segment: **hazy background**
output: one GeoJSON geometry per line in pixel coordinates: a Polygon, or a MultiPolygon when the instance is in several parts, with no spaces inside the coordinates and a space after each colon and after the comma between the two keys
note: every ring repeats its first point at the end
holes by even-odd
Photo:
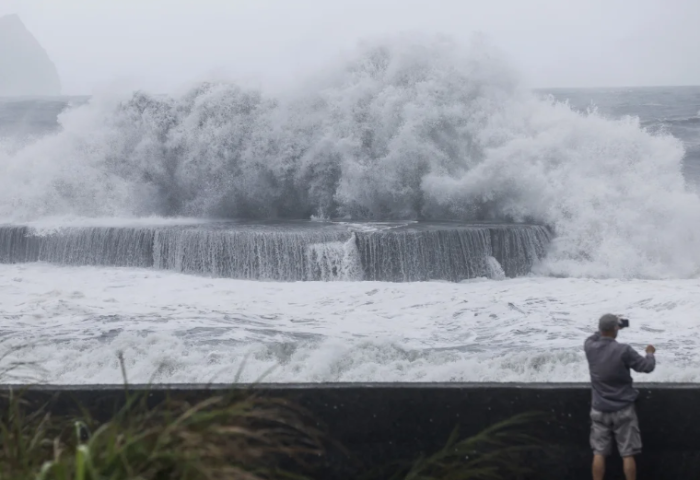
{"type": "Polygon", "coordinates": [[[441,0],[11,0],[0,0],[0,14],[17,13],[46,49],[60,71],[64,94],[88,94],[117,82],[167,92],[187,82],[213,76],[221,76],[258,81],[269,86],[280,86],[328,61],[364,38],[403,31],[439,32],[466,39],[482,31],[512,59],[526,83],[534,87],[568,87],[678,85],[700,84],[700,0],[441,0]]]}

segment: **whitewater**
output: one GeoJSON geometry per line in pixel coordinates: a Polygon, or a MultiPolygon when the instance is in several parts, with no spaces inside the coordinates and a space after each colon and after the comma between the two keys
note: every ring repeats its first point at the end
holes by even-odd
{"type": "Polygon", "coordinates": [[[467,381],[514,382],[587,381],[587,366],[582,351],[583,339],[593,331],[601,312],[623,312],[631,317],[631,326],[620,338],[641,350],[652,339],[658,350],[658,368],[646,381],[700,382],[700,339],[697,312],[700,305],[700,280],[618,280],[521,278],[498,281],[478,279],[458,283],[436,282],[262,282],[200,277],[155,270],[84,267],[61,267],[43,264],[0,266],[3,346],[12,354],[3,362],[32,360],[38,368],[26,368],[13,372],[16,380],[61,383],[121,383],[122,377],[117,355],[124,355],[129,381],[136,382],[273,382],[392,382],[467,381]]]}
{"type": "Polygon", "coordinates": [[[0,105],[0,339],[2,365],[23,364],[0,381],[39,381],[53,383],[108,383],[122,381],[116,355],[123,353],[131,382],[243,381],[308,382],[368,381],[587,381],[582,344],[603,312],[628,314],[633,326],[622,337],[640,349],[653,342],[658,350],[658,370],[645,380],[697,382],[696,310],[700,265],[700,199],[696,188],[700,166],[700,89],[532,92],[497,52],[481,41],[466,46],[441,38],[404,35],[360,44],[356,52],[280,93],[228,83],[202,83],[174,95],[115,91],[90,98],[3,100],[0,105]],[[230,222],[214,232],[201,227],[202,222],[230,222]],[[269,222],[241,233],[241,222],[269,222]],[[284,222],[305,222],[302,234],[284,222]],[[388,225],[414,225],[405,232],[388,225]]]}

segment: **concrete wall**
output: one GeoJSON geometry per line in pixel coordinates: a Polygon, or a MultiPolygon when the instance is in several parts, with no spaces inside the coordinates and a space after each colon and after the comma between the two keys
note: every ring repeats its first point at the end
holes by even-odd
{"type": "MultiPolygon", "coordinates": [[[[400,459],[411,459],[421,453],[439,450],[457,425],[462,435],[470,435],[494,423],[524,412],[543,412],[549,417],[530,432],[547,440],[549,447],[529,460],[538,472],[532,479],[589,479],[591,454],[588,445],[590,394],[587,385],[548,384],[376,384],[320,385],[265,385],[254,387],[268,395],[280,396],[297,402],[308,409],[327,429],[331,436],[350,451],[352,459],[332,449],[325,462],[320,463],[317,478],[332,479],[358,478],[356,473],[400,459]]],[[[639,479],[679,479],[700,477],[700,385],[640,384],[638,408],[645,450],[638,459],[639,479]]],[[[35,387],[25,395],[40,402],[58,393],[51,407],[56,413],[68,411],[78,401],[96,417],[106,418],[124,398],[123,386],[35,387]]],[[[187,395],[199,399],[230,388],[226,386],[177,385],[151,388],[151,401],[160,401],[166,392],[178,396],[187,395]]],[[[621,461],[616,457],[609,461],[608,478],[621,478],[621,461]]],[[[132,385],[132,391],[146,388],[132,385]]]]}

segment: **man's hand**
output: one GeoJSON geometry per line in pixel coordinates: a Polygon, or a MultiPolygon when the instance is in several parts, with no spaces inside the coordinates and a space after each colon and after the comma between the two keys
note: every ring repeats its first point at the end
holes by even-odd
{"type": "Polygon", "coordinates": [[[654,354],[656,350],[654,346],[652,345],[648,345],[646,348],[646,353],[649,354],[654,354]]]}

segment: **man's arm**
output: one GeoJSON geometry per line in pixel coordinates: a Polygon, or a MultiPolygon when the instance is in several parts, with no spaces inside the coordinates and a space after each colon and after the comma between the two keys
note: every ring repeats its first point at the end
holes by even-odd
{"type": "Polygon", "coordinates": [[[594,342],[600,339],[600,332],[596,332],[590,336],[585,340],[584,345],[585,346],[587,346],[589,343],[594,342]]]}
{"type": "Polygon", "coordinates": [[[625,357],[625,361],[627,366],[638,372],[645,373],[651,373],[655,367],[655,358],[653,353],[647,353],[646,357],[642,357],[634,348],[628,345],[627,351],[625,357]]]}

